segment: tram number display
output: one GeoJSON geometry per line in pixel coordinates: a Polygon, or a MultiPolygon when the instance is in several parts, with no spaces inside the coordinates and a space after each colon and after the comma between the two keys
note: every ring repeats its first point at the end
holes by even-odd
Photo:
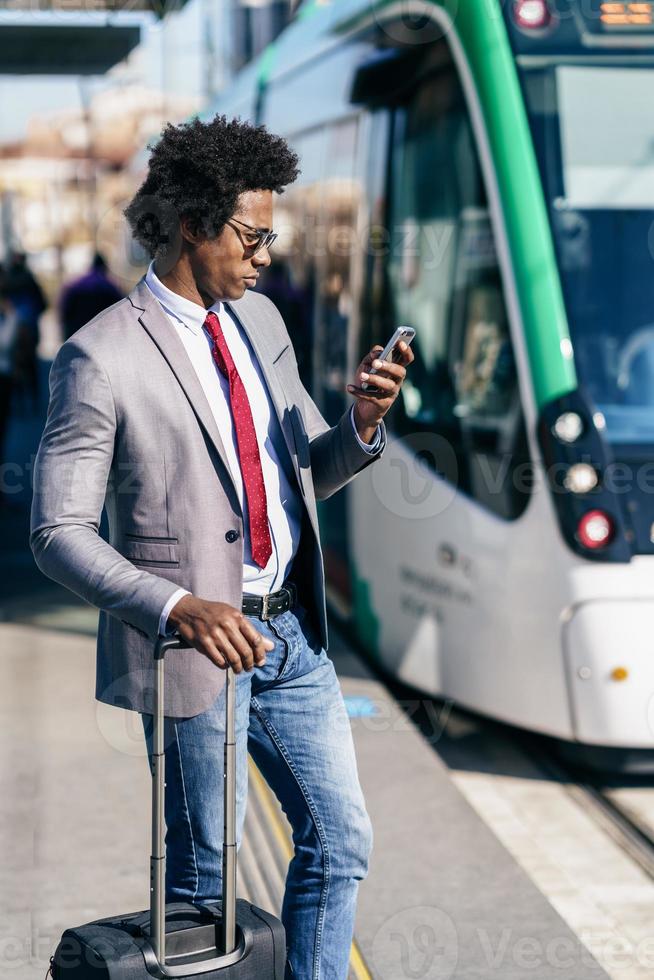
{"type": "Polygon", "coordinates": [[[620,0],[616,2],[612,0],[602,0],[598,5],[598,12],[593,11],[592,19],[593,25],[603,33],[616,31],[654,29],[654,2],[629,2],[629,0],[620,0]]]}

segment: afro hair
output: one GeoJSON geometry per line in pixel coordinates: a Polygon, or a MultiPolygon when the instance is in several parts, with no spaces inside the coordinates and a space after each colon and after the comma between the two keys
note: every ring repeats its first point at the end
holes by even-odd
{"type": "Polygon", "coordinates": [[[283,138],[269,133],[264,125],[254,126],[237,118],[228,121],[226,116],[217,115],[206,123],[197,118],[179,125],[167,124],[159,140],[152,148],[145,180],[124,212],[134,237],[152,257],[167,253],[179,239],[179,220],[184,215],[199,234],[209,239],[219,235],[226,222],[237,211],[237,199],[242,192],[253,190],[271,190],[279,193],[299,175],[298,158],[283,138]]]}

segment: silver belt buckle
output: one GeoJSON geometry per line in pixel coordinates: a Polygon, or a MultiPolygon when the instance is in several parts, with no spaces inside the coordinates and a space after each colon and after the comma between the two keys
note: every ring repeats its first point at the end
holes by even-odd
{"type": "Polygon", "coordinates": [[[269,613],[268,605],[269,599],[269,594],[264,594],[262,598],[262,619],[266,621],[269,617],[268,613],[269,613]]]}

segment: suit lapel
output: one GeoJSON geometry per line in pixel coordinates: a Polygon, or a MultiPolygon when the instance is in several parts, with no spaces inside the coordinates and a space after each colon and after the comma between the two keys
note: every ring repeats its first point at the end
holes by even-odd
{"type": "MultiPolygon", "coordinates": [[[[171,326],[168,318],[142,278],[129,295],[132,304],[139,313],[139,320],[163,355],[184,391],[192,408],[223,462],[237,501],[238,496],[218,427],[203,389],[183,344],[171,326]]],[[[279,343],[279,333],[271,329],[261,329],[262,311],[253,312],[250,296],[246,294],[242,299],[225,305],[238,320],[251,343],[265,379],[295,470],[298,475],[297,451],[283,386],[273,365],[289,344],[279,343]]]]}
{"type": "Polygon", "coordinates": [[[291,423],[288,404],[285,395],[284,388],[275,364],[289,343],[280,342],[279,333],[273,328],[272,323],[266,328],[264,310],[254,310],[250,295],[246,293],[242,299],[233,303],[224,303],[230,312],[240,323],[254,351],[266,383],[294,468],[298,474],[297,450],[291,423]]]}

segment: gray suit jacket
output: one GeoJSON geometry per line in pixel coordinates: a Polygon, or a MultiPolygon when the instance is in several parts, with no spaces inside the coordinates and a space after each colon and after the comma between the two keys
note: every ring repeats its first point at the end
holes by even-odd
{"type": "MultiPolygon", "coordinates": [[[[199,597],[240,607],[243,584],[243,517],[218,428],[185,348],[143,279],[130,295],[89,322],[62,345],[51,368],[48,417],[35,462],[30,542],[37,565],[46,574],[101,610],[98,629],[96,697],[101,701],[139,711],[152,711],[153,648],[163,607],[180,585],[199,597]],[[103,503],[108,515],[109,542],[98,535],[103,503]]],[[[309,610],[324,648],[328,646],[324,578],[315,500],[329,497],[384,451],[370,456],[359,446],[347,411],[333,428],[326,423],[301,382],[289,334],[275,305],[261,294],[250,292],[228,306],[246,332],[262,368],[281,427],[304,506],[302,534],[293,569],[303,603],[309,610]]],[[[223,687],[226,673],[193,648],[171,653],[166,662],[165,714],[190,717],[208,708],[223,687]]]]}

